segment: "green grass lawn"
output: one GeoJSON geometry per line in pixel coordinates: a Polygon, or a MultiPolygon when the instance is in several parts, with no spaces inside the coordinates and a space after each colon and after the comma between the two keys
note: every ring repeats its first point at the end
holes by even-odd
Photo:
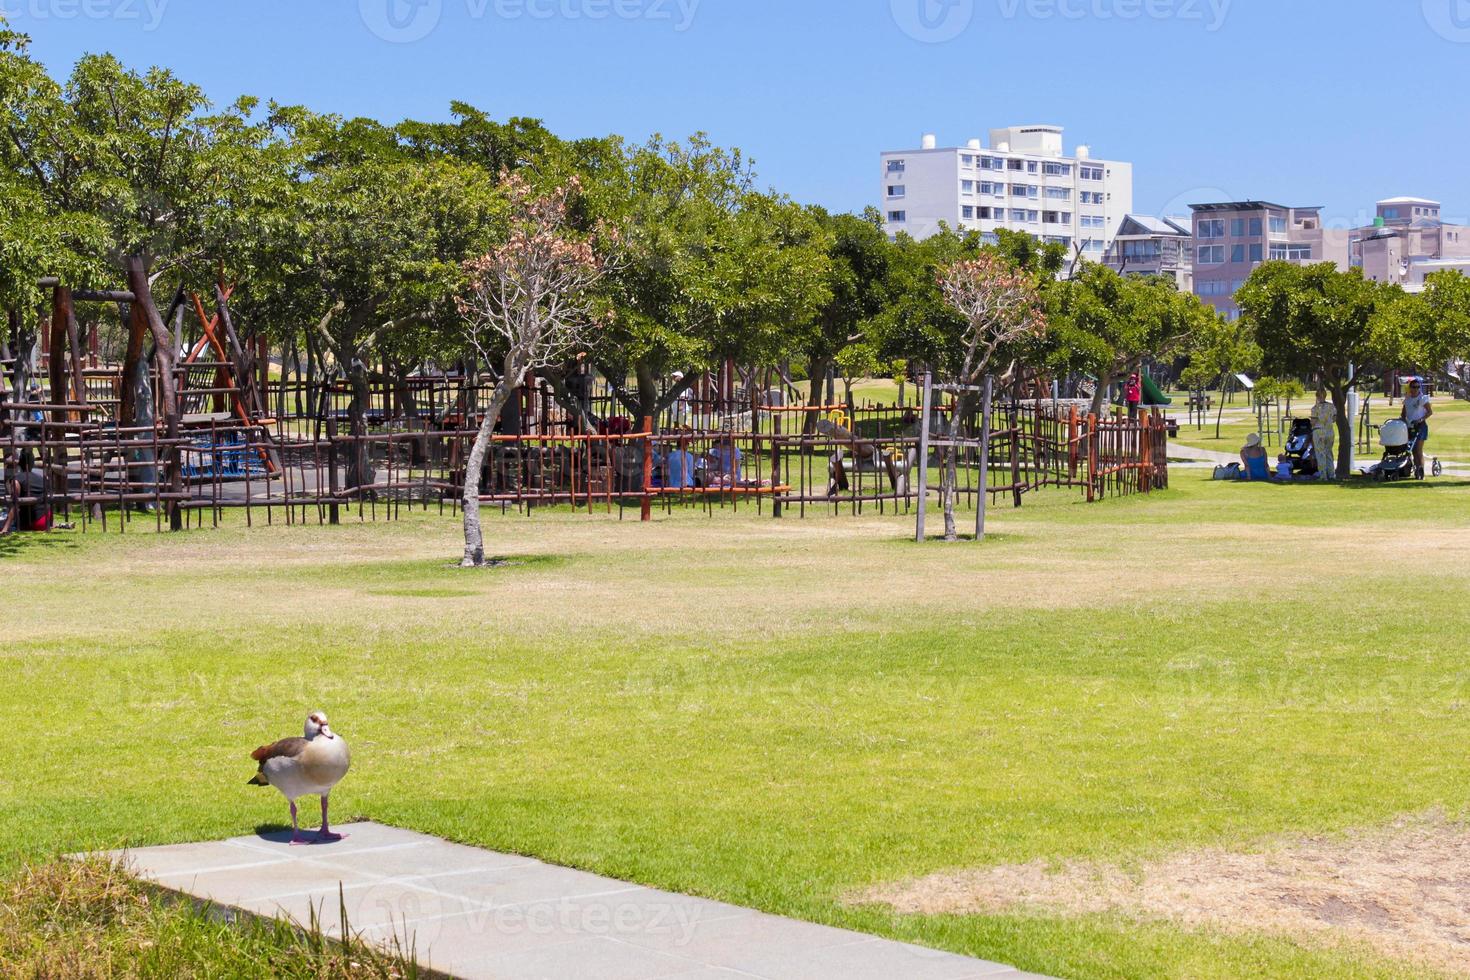
{"type": "Polygon", "coordinates": [[[995,509],[989,543],[915,546],[909,518],[784,519],[679,510],[648,525],[556,511],[488,520],[487,547],[520,562],[487,572],[458,571],[455,521],[425,514],[394,524],[0,538],[10,629],[1,656],[0,726],[12,734],[0,783],[0,877],[76,849],[224,838],[287,817],[278,795],[246,788],[254,745],[298,731],[306,711],[323,707],[353,746],[354,769],[334,797],[334,817],[356,815],[653,885],[910,940],[1067,977],[1418,976],[1428,972],[1354,947],[1280,935],[1220,933],[1112,914],[899,915],[848,901],[861,888],[935,872],[1041,860],[1135,861],[1203,845],[1250,849],[1279,834],[1336,832],[1435,809],[1465,814],[1470,675],[1462,649],[1470,623],[1470,485],[1454,481],[1382,487],[1226,485],[1183,471],[1170,492],[1088,506],[1062,490],[1031,495],[1024,510],[995,509]]]}

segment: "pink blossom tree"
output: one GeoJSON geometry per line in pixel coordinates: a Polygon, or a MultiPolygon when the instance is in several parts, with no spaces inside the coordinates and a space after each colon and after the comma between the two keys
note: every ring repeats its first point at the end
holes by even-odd
{"type": "Polygon", "coordinates": [[[956,381],[961,386],[947,432],[949,444],[941,453],[941,497],[947,542],[958,540],[954,514],[957,479],[957,451],[952,443],[958,433],[960,420],[968,416],[974,407],[974,389],[991,372],[998,355],[1012,350],[1023,341],[1045,333],[1046,321],[1037,284],[1030,274],[1013,266],[1002,255],[986,249],[977,258],[958,261],[940,270],[939,285],[945,303],[961,316],[962,324],[959,338],[956,381]]]}
{"type": "Polygon", "coordinates": [[[577,234],[569,224],[569,201],[580,190],[576,180],[547,193],[537,193],[522,177],[512,173],[501,178],[510,204],[508,241],[487,254],[464,263],[467,283],[457,300],[467,342],[479,363],[499,365],[498,380],[483,414],[467,462],[463,491],[464,567],[479,567],[486,564],[480,516],[481,477],[497,419],[513,392],[522,385],[530,372],[561,361],[585,341],[598,320],[594,289],[605,274],[606,264],[592,237],[577,234]]]}

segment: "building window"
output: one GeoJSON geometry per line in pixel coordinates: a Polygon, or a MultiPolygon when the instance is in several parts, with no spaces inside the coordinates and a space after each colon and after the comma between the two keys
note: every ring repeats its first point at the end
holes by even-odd
{"type": "Polygon", "coordinates": [[[993,231],[988,231],[981,234],[981,240],[987,244],[994,245],[999,244],[999,236],[993,231]]]}
{"type": "Polygon", "coordinates": [[[1311,246],[1304,244],[1297,245],[1291,244],[1273,244],[1270,249],[1270,258],[1274,261],[1306,262],[1311,260],[1311,246]]]}
{"type": "Polygon", "coordinates": [[[1198,221],[1196,237],[1203,240],[1225,238],[1225,223],[1223,219],[1202,219],[1198,221]]]}
{"type": "Polygon", "coordinates": [[[1106,227],[1106,220],[1104,216],[1098,215],[1083,215],[1080,220],[1081,227],[1085,229],[1091,228],[1096,229],[1102,229],[1106,227]]]}
{"type": "Polygon", "coordinates": [[[966,167],[973,167],[975,158],[971,155],[962,155],[961,159],[962,161],[962,165],[966,167]]]}
{"type": "Polygon", "coordinates": [[[1225,260],[1225,247],[1221,244],[1211,246],[1199,246],[1198,251],[1198,264],[1205,265],[1223,264],[1225,260]]]}
{"type": "Polygon", "coordinates": [[[1083,241],[1082,247],[1084,251],[1097,252],[1102,252],[1104,249],[1104,242],[1100,239],[1087,239],[1083,241]]]}
{"type": "Polygon", "coordinates": [[[891,223],[902,223],[906,222],[906,211],[890,211],[888,214],[888,221],[891,223]]]}
{"type": "Polygon", "coordinates": [[[1244,218],[1231,219],[1231,236],[1241,238],[1245,237],[1246,222],[1244,218]]]}
{"type": "Polygon", "coordinates": [[[1044,165],[1043,170],[1044,174],[1050,176],[1070,176],[1072,171],[1072,165],[1068,164],[1052,162],[1049,162],[1044,165]]]}
{"type": "Polygon", "coordinates": [[[1269,218],[1269,230],[1271,235],[1282,235],[1287,234],[1287,220],[1283,217],[1273,217],[1269,218]]]}
{"type": "Polygon", "coordinates": [[[905,169],[905,161],[900,159],[891,159],[887,161],[887,171],[892,174],[897,173],[903,173],[905,169]]]}
{"type": "Polygon", "coordinates": [[[1254,243],[1249,246],[1249,256],[1251,262],[1256,263],[1263,261],[1263,246],[1259,243],[1254,243]]]}
{"type": "Polygon", "coordinates": [[[1104,180],[1104,169],[1100,167],[1083,166],[1079,168],[1079,175],[1081,179],[1088,180],[1104,180]]]}
{"type": "Polygon", "coordinates": [[[969,195],[973,195],[975,187],[975,182],[971,180],[964,180],[961,182],[962,188],[962,193],[969,195]]]}
{"type": "Polygon", "coordinates": [[[1251,218],[1249,224],[1249,234],[1253,237],[1260,237],[1262,234],[1262,220],[1259,218],[1251,218]]]}
{"type": "Polygon", "coordinates": [[[975,210],[974,206],[967,206],[962,206],[962,218],[965,220],[973,220],[975,216],[975,210]]]}
{"type": "Polygon", "coordinates": [[[906,193],[906,189],[904,185],[889,185],[887,189],[888,196],[892,198],[899,198],[904,197],[906,193]]]}
{"type": "Polygon", "coordinates": [[[1019,172],[1024,170],[1024,161],[1017,159],[1007,160],[1007,168],[1011,171],[1019,172]]]}
{"type": "Polygon", "coordinates": [[[1034,161],[1028,161],[1026,167],[1028,173],[1034,174],[1038,172],[1038,162],[1034,161]]]}
{"type": "Polygon", "coordinates": [[[1246,252],[1244,244],[1236,244],[1231,247],[1231,257],[1230,261],[1233,263],[1242,263],[1246,261],[1246,252]]]}
{"type": "Polygon", "coordinates": [[[1060,222],[1060,216],[1058,212],[1052,211],[1044,211],[1042,217],[1043,223],[1050,224],[1056,224],[1060,222]]]}
{"type": "Polygon", "coordinates": [[[1044,192],[1047,199],[1069,201],[1071,198],[1071,190],[1067,188],[1053,187],[1047,187],[1044,192]]]}

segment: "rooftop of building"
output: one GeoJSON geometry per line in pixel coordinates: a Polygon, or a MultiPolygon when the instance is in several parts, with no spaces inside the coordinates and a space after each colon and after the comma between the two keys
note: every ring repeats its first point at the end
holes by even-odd
{"type": "Polygon", "coordinates": [[[1191,236],[1190,219],[1185,217],[1155,216],[1126,214],[1120,227],[1119,237],[1135,234],[1158,235],[1172,235],[1191,236]],[[1133,231],[1133,226],[1139,230],[1133,231]]]}
{"type": "Polygon", "coordinates": [[[1381,200],[1376,203],[1379,205],[1412,204],[1427,205],[1436,207],[1440,206],[1441,202],[1430,199],[1407,196],[1401,196],[1381,200]]]}
{"type": "Polygon", "coordinates": [[[1322,206],[1288,206],[1266,201],[1250,200],[1246,201],[1224,202],[1190,205],[1193,212],[1245,211],[1260,210],[1305,211],[1320,211],[1322,206]]]}

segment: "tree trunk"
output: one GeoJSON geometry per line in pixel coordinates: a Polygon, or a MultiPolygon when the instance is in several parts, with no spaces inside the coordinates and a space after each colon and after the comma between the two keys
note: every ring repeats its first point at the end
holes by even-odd
{"type": "Polygon", "coordinates": [[[660,397],[656,379],[650,367],[646,363],[640,362],[634,367],[638,384],[638,419],[652,418],[655,429],[659,427],[660,397]]]}
{"type": "Polygon", "coordinates": [[[1222,385],[1220,401],[1217,411],[1216,430],[1215,438],[1218,440],[1222,437],[1223,411],[1226,403],[1226,396],[1230,389],[1229,379],[1227,378],[1222,385]]]}
{"type": "MultiPolygon", "coordinates": [[[[9,399],[16,402],[24,402],[26,398],[26,382],[31,353],[31,347],[23,327],[23,319],[19,310],[11,308],[7,310],[8,334],[4,341],[4,356],[15,359],[10,378],[10,390],[9,399]]],[[[0,420],[4,420],[8,415],[4,410],[0,410],[0,420]]]]}
{"type": "Polygon", "coordinates": [[[958,447],[953,444],[959,437],[961,421],[969,413],[970,397],[968,393],[961,393],[957,399],[954,410],[945,429],[945,439],[951,443],[942,454],[941,495],[946,542],[956,542],[958,538],[955,510],[957,494],[957,467],[958,447]]]}
{"type": "MultiPolygon", "coordinates": [[[[809,386],[808,405],[815,406],[822,404],[821,391],[831,360],[827,358],[812,358],[808,364],[809,386]]],[[[814,434],[821,414],[819,410],[814,408],[804,413],[802,435],[808,437],[814,434]]]]}
{"type": "Polygon", "coordinates": [[[1104,372],[1098,381],[1090,412],[1100,418],[1104,417],[1108,405],[1111,392],[1111,388],[1115,375],[1111,369],[1104,372]]]}
{"type": "Polygon", "coordinates": [[[513,392],[523,381],[525,371],[513,372],[507,369],[497,383],[480,424],[466,463],[465,480],[462,496],[464,540],[465,544],[461,567],[484,567],[485,561],[480,513],[481,478],[486,456],[490,448],[494,427],[501,411],[513,392]]]}
{"type": "MultiPolygon", "coordinates": [[[[153,301],[149,283],[146,262],[142,256],[129,256],[125,261],[129,289],[134,295],[133,309],[142,309],[142,317],[154,340],[165,419],[166,436],[171,445],[167,454],[170,492],[177,493],[182,490],[182,475],[180,467],[180,452],[177,443],[181,425],[181,409],[176,395],[174,374],[175,354],[172,336],[153,301]]],[[[171,530],[183,530],[182,515],[177,499],[167,502],[171,530]]]]}
{"type": "Polygon", "coordinates": [[[408,377],[409,371],[407,367],[401,363],[394,363],[393,368],[393,382],[397,393],[398,407],[403,419],[411,422],[417,420],[419,416],[419,410],[408,377]]]}
{"type": "Polygon", "coordinates": [[[299,375],[299,361],[296,356],[297,346],[297,339],[292,335],[283,343],[280,387],[277,393],[275,414],[278,419],[284,419],[286,415],[286,393],[292,382],[293,373],[299,375]]]}
{"type": "MultiPolygon", "coordinates": [[[[595,433],[597,427],[595,421],[587,411],[585,406],[572,394],[567,384],[566,374],[561,370],[543,368],[540,374],[551,386],[553,395],[556,401],[574,420],[579,431],[588,434],[595,433]]],[[[575,365],[571,370],[576,370],[575,365]]]]}
{"type": "Polygon", "coordinates": [[[1346,481],[1349,476],[1352,453],[1355,441],[1354,425],[1356,420],[1350,417],[1347,408],[1348,387],[1332,386],[1331,395],[1337,415],[1338,446],[1337,475],[1339,481],[1346,481]]]}
{"type": "Polygon", "coordinates": [[[349,409],[350,432],[354,439],[348,465],[347,482],[349,487],[365,491],[371,488],[375,476],[371,466],[367,438],[367,413],[371,398],[371,389],[366,368],[361,358],[349,358],[348,377],[352,393],[349,409]]]}

